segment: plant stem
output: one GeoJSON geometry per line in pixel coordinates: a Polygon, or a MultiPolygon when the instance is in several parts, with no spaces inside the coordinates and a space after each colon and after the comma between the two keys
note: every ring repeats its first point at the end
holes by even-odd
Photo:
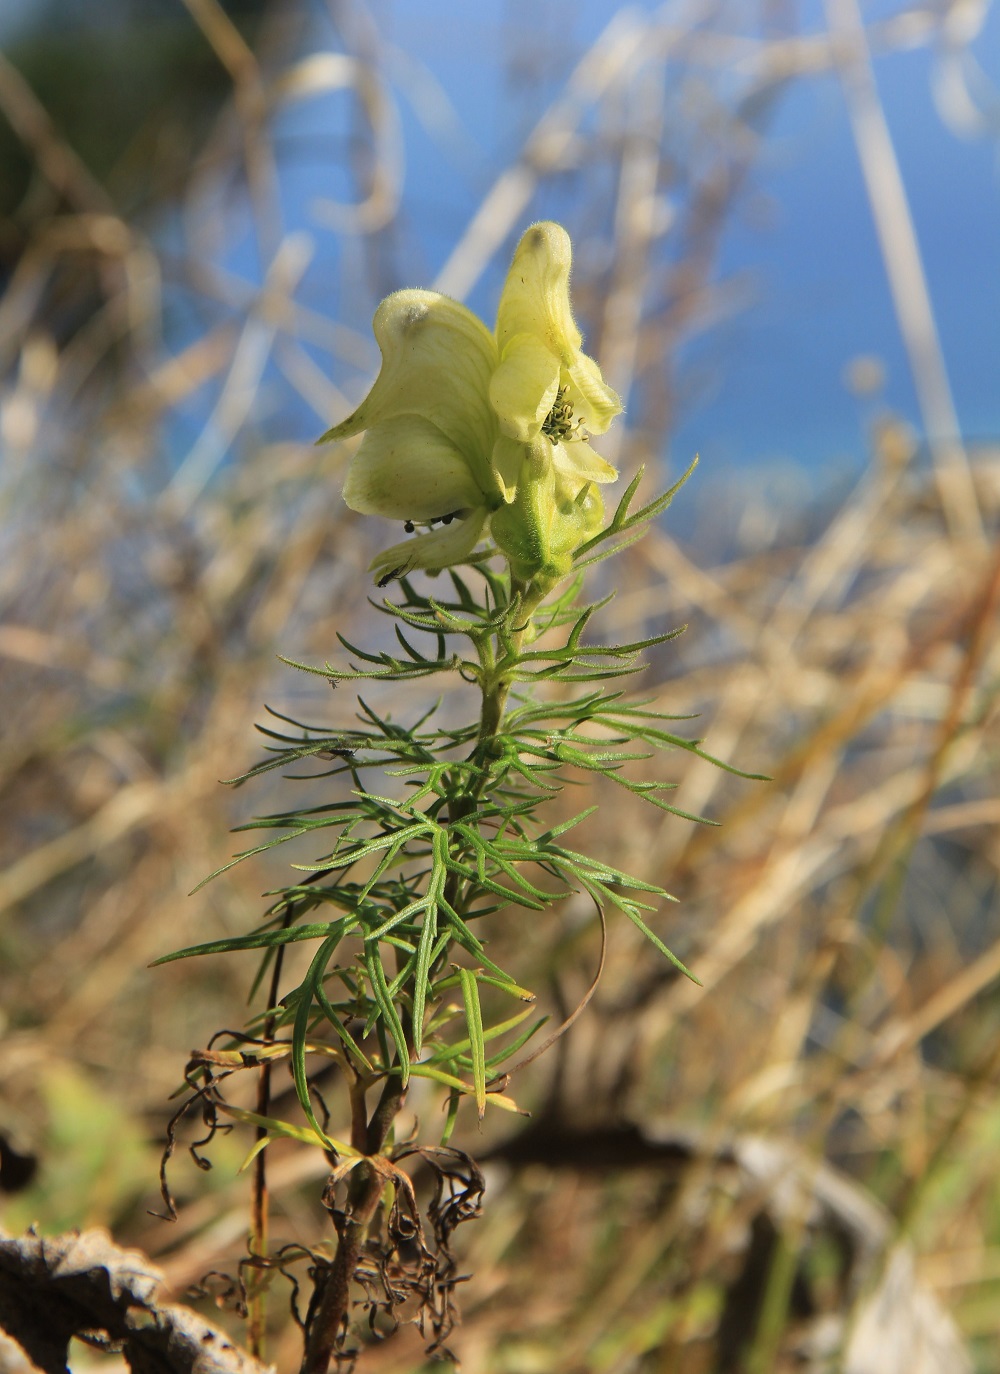
{"type": "MultiPolygon", "coordinates": [[[[251,1256],[263,1258],[267,1255],[269,1202],[267,1184],[266,1148],[260,1148],[254,1160],[251,1193],[251,1225],[248,1248],[251,1256]]],[[[266,1289],[262,1281],[264,1275],[262,1271],[254,1276],[254,1288],[248,1300],[248,1349],[257,1360],[263,1360],[266,1329],[266,1289]]],[[[279,945],[275,951],[270,983],[268,1007],[270,1012],[264,1024],[262,1038],[265,1043],[274,1039],[276,1018],[273,1010],[277,1005],[285,948],[279,945]]],[[[256,1107],[258,1117],[268,1117],[270,1108],[272,1060],[266,1058],[260,1066],[256,1107]]],[[[291,924],[292,908],[289,904],[285,910],[281,928],[285,929],[291,924]]],[[[256,1138],[258,1143],[267,1136],[267,1126],[257,1125],[256,1138]]]]}
{"type": "Polygon", "coordinates": [[[519,622],[510,635],[508,651],[498,665],[491,638],[479,646],[482,671],[482,701],[479,733],[474,756],[480,764],[480,771],[474,787],[473,796],[477,796],[486,780],[494,740],[499,734],[512,681],[512,672],[533,616],[545,594],[529,586],[514,588],[514,606],[519,622]]]}
{"type": "MultiPolygon", "coordinates": [[[[352,1280],[371,1224],[377,1212],[385,1185],[384,1176],[369,1164],[360,1163],[349,1176],[344,1213],[334,1260],[321,1280],[300,1374],[326,1374],[350,1310],[352,1280]]],[[[468,789],[449,801],[448,814],[451,821],[470,815],[488,778],[494,743],[500,731],[512,680],[513,667],[542,594],[530,587],[514,587],[514,603],[519,623],[507,639],[499,662],[493,637],[479,642],[482,697],[477,741],[471,757],[478,765],[468,789]]],[[[352,1142],[357,1149],[362,1138],[366,1157],[379,1155],[407,1095],[398,1073],[387,1076],[379,1099],[365,1128],[363,1093],[352,1096],[352,1142]]],[[[449,901],[460,904],[456,883],[451,874],[446,892],[449,901]]],[[[412,1045],[412,1025],[405,1026],[408,1047],[412,1045]]]]}
{"type": "Polygon", "coordinates": [[[377,1211],[384,1187],[384,1178],[374,1169],[363,1162],[352,1173],[349,1180],[344,1222],[340,1231],[336,1255],[324,1279],[318,1307],[311,1325],[300,1374],[326,1374],[343,1325],[349,1312],[351,1285],[368,1229],[377,1211]]]}

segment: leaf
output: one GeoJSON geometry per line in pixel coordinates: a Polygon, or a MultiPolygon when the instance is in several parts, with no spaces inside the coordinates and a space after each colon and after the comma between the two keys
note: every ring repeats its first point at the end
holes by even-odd
{"type": "Polygon", "coordinates": [[[414,972],[413,1005],[412,1017],[413,1023],[413,1044],[415,1057],[421,1055],[423,1044],[423,1026],[429,981],[429,973],[437,930],[437,902],[432,902],[427,905],[424,915],[414,972]]]}
{"type": "Polygon", "coordinates": [[[370,840],[358,841],[349,848],[329,856],[316,863],[296,863],[289,866],[297,871],[310,872],[318,870],[334,871],[351,867],[374,853],[387,848],[399,847],[411,839],[426,832],[428,828],[425,822],[417,822],[401,828],[384,833],[370,840]]]}
{"type": "MultiPolygon", "coordinates": [[[[669,507],[675,495],[691,476],[699,461],[697,455],[680,478],[666,491],[633,514],[628,516],[628,509],[642,479],[645,469],[641,467],[624,493],[610,522],[602,531],[578,548],[574,554],[574,561],[580,559],[603,542],[614,536],[650,522],[655,519],[669,507]]],[[[624,546],[619,544],[614,551],[624,546]]]]}
{"type": "Polygon", "coordinates": [[[397,926],[407,921],[426,910],[432,899],[426,895],[415,900],[389,917],[374,930],[369,932],[366,938],[376,941],[383,939],[397,926]]]}
{"type": "MultiPolygon", "coordinates": [[[[473,1096],[474,1089],[457,1077],[427,1064],[412,1064],[411,1069],[411,1076],[428,1078],[447,1086],[459,1093],[473,1096]]],[[[513,1099],[502,1093],[488,1092],[485,1097],[485,1104],[494,1105],[506,1111],[528,1116],[528,1113],[517,1106],[513,1099]]]]}
{"type": "Polygon", "coordinates": [[[246,936],[236,936],[182,949],[156,959],[149,967],[155,967],[188,957],[273,947],[308,939],[331,936],[338,940],[359,922],[355,916],[347,916],[331,922],[260,931],[246,936]]]}
{"type": "Polygon", "coordinates": [[[606,725],[610,728],[630,730],[633,738],[640,738],[647,742],[679,748],[698,757],[728,773],[746,780],[761,781],[771,781],[768,775],[747,772],[731,765],[702,749],[699,741],[686,739],[677,735],[646,726],[635,729],[628,723],[633,719],[691,719],[692,717],[666,717],[654,712],[642,712],[621,708],[613,711],[603,711],[590,717],[596,723],[606,725]]]}
{"type": "Polygon", "coordinates": [[[511,903],[533,910],[540,911],[552,900],[551,894],[546,894],[544,901],[535,900],[526,894],[516,892],[503,886],[487,875],[477,874],[468,866],[456,863],[452,865],[452,870],[465,878],[476,881],[483,890],[504,898],[511,903]]]}
{"type": "Polygon", "coordinates": [[[403,681],[428,676],[433,673],[453,669],[454,663],[450,662],[445,665],[431,664],[427,666],[403,662],[384,654],[370,660],[386,665],[381,668],[373,668],[367,671],[352,668],[348,671],[335,669],[328,664],[321,668],[308,665],[278,655],[279,660],[300,671],[326,678],[333,683],[363,680],[396,680],[403,681]]]}
{"type": "Polygon", "coordinates": [[[373,873],[358,894],[357,899],[358,905],[365,900],[376,885],[394,862],[406,843],[405,839],[401,839],[397,836],[395,842],[383,856],[373,873]]]}
{"type": "Polygon", "coordinates": [[[485,1113],[486,1093],[486,1064],[485,1043],[481,1007],[476,976],[470,969],[458,969],[462,989],[471,1050],[473,1082],[478,1115],[481,1121],[485,1113]]]}
{"type": "Polygon", "coordinates": [[[365,941],[364,960],[374,1000],[384,1023],[396,1046],[403,1087],[407,1086],[411,1065],[404,1030],[388,986],[378,947],[378,942],[369,938],[365,941]]]}
{"type": "Polygon", "coordinates": [[[241,1167],[240,1171],[245,1169],[257,1152],[268,1143],[270,1138],[288,1138],[326,1150],[332,1148],[339,1154],[347,1156],[357,1155],[358,1151],[348,1144],[309,1128],[296,1125],[233,1106],[221,1101],[219,1107],[225,1114],[240,1122],[261,1127],[267,1130],[268,1136],[257,1143],[241,1167]]]}
{"type": "MultiPolygon", "coordinates": [[[[532,1003],[536,1002],[536,994],[526,988],[519,985],[495,965],[491,965],[501,976],[497,977],[480,970],[477,975],[478,981],[494,987],[503,992],[514,997],[523,1002],[532,1003]]],[[[479,957],[483,958],[481,951],[479,957]]]]}
{"type": "Polygon", "coordinates": [[[600,882],[593,882],[583,879],[584,885],[599,906],[608,901],[623,912],[649,941],[682,973],[692,981],[701,987],[701,982],[665,944],[645,922],[639,913],[637,905],[620,897],[600,882]]]}
{"type": "MultiPolygon", "coordinates": [[[[516,1053],[551,1019],[546,1015],[539,1018],[512,1042],[501,1050],[487,1058],[486,1063],[487,1069],[496,1068],[512,1055],[516,1053]]],[[[505,1030],[507,1025],[515,1023],[523,1016],[528,1015],[531,1009],[527,1009],[516,1018],[511,1018],[511,1023],[505,1023],[505,1030]]],[[[501,1028],[497,1027],[486,1033],[486,1040],[491,1039],[494,1033],[499,1033],[501,1028]]]]}
{"type": "MultiPolygon", "coordinates": [[[[502,854],[498,845],[484,838],[475,827],[464,823],[457,823],[453,828],[463,836],[476,851],[481,860],[489,859],[498,867],[525,893],[543,903],[550,902],[552,895],[534,886],[509,863],[502,854]]],[[[480,863],[478,867],[479,885],[486,887],[490,880],[486,874],[484,864],[480,863]]]]}
{"type": "Polygon", "coordinates": [[[438,904],[443,897],[448,870],[449,846],[447,832],[439,829],[434,834],[432,844],[433,866],[428,888],[427,902],[414,967],[412,1011],[414,1053],[417,1058],[422,1052],[423,1026],[430,971],[436,957],[437,918],[438,904]]]}
{"type": "Polygon", "coordinates": [[[442,896],[440,903],[440,908],[445,914],[449,924],[455,932],[455,937],[461,945],[475,954],[477,958],[483,958],[483,945],[463,919],[454,909],[450,903],[442,896]]]}
{"type": "Polygon", "coordinates": [[[305,1059],[309,1024],[313,1009],[313,1001],[316,987],[322,982],[327,966],[339,942],[340,935],[328,937],[320,947],[313,959],[299,990],[300,995],[293,1024],[292,1039],[292,1071],[297,1095],[305,1116],[316,1133],[326,1143],[326,1148],[333,1150],[337,1148],[328,1138],[316,1119],[309,1089],[305,1059]]]}
{"type": "Polygon", "coordinates": [[[366,1072],[374,1077],[376,1072],[372,1064],[347,1030],[327,996],[321,980],[315,986],[314,995],[328,1021],[347,1049],[351,1053],[366,1072]]]}
{"type": "MultiPolygon", "coordinates": [[[[307,740],[303,740],[298,746],[277,750],[274,756],[255,765],[241,774],[232,778],[222,779],[223,785],[237,787],[250,780],[269,772],[286,766],[296,761],[319,754],[330,755],[345,758],[352,757],[355,751],[353,747],[345,743],[344,736],[340,735],[307,740]]],[[[283,738],[273,734],[273,738],[283,738]]]]}
{"type": "Polygon", "coordinates": [[[442,1148],[448,1145],[453,1132],[457,1117],[461,1096],[457,1090],[453,1089],[449,1093],[445,1125],[442,1131],[440,1142],[442,1148]]]}
{"type": "Polygon", "coordinates": [[[285,843],[302,835],[308,833],[309,826],[302,826],[289,833],[237,854],[224,864],[209,874],[194,887],[189,895],[194,895],[212,881],[248,858],[263,853],[279,844],[285,843]]]}
{"type": "Polygon", "coordinates": [[[573,828],[594,813],[599,808],[595,805],[587,808],[573,817],[547,830],[538,836],[537,841],[538,847],[542,846],[573,828]]]}
{"type": "MultiPolygon", "coordinates": [[[[487,1068],[494,1067],[523,1046],[549,1018],[544,1015],[519,1036],[516,1040],[499,1052],[487,1058],[486,1062],[487,1068]]],[[[465,1056],[470,1047],[470,1041],[466,1039],[457,1042],[443,1045],[424,1063],[433,1064],[446,1063],[465,1056]]],[[[484,1040],[487,1045],[492,1041],[504,1035],[522,1023],[532,1012],[532,1007],[526,1007],[506,1021],[484,1029],[484,1040]]]]}

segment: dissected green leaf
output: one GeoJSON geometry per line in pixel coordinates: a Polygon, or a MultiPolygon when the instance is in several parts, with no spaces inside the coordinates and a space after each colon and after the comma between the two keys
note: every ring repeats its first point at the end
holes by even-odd
{"type": "Polygon", "coordinates": [[[489,1091],[490,1075],[546,1023],[527,1006],[494,1026],[483,1023],[482,987],[531,1003],[535,996],[489,958],[483,945],[496,915],[513,906],[545,915],[571,891],[587,892],[602,910],[617,909],[677,968],[692,976],[649,925],[647,915],[671,897],[662,888],[561,843],[562,837],[594,813],[594,805],[547,827],[539,810],[547,796],[601,777],[663,811],[701,821],[664,800],[676,782],[631,776],[653,753],[676,748],[742,777],[762,778],[715,759],[698,740],[674,734],[667,723],[685,719],[656,711],[654,700],[625,697],[626,679],[644,670],[642,656],[681,633],[654,625],[626,643],[601,643],[595,617],[614,595],[579,605],[584,567],[625,548],[664,512],[695,464],[668,491],[633,510],[642,472],[629,484],[606,528],[576,551],[576,572],[538,608],[532,594],[478,558],[468,570],[450,569],[426,596],[405,576],[394,585],[399,599],[370,602],[392,622],[391,650],[363,648],[337,635],[350,660],[347,668],[286,663],[331,682],[382,680],[402,684],[439,673],[457,674],[494,704],[489,723],[451,724],[449,696],[410,712],[408,696],[393,696],[392,711],[361,698],[349,729],[304,723],[275,711],[261,731],[265,758],[233,782],[278,770],[331,779],[332,801],[260,817],[240,829],[270,831],[264,842],[235,856],[212,876],[294,840],[316,847],[291,866],[299,877],[271,891],[270,920],[254,933],[187,947],[156,962],[253,948],[262,952],[258,982],[286,944],[318,941],[305,978],[256,1024],[267,1038],[291,1023],[290,1066],[307,1127],[234,1112],[267,1132],[255,1151],[280,1134],[342,1153],[347,1149],[319,1128],[306,1072],[309,1053],[328,1053],[366,1088],[388,1075],[424,1077],[447,1089],[449,1105],[442,1138],[449,1139],[461,1097],[473,1097],[481,1120],[488,1102],[516,1112],[513,1100],[489,1091]],[[324,904],[342,913],[329,923],[303,919],[324,904]],[[349,935],[351,956],[332,962],[339,943],[349,935]],[[506,717],[497,705],[510,692],[506,717]],[[312,760],[296,773],[288,766],[312,760]]]}
{"type": "Polygon", "coordinates": [[[327,1020],[356,1062],[365,1072],[374,1077],[375,1073],[374,1067],[348,1031],[341,1018],[327,997],[322,981],[318,981],[314,989],[314,995],[327,1020]]]}

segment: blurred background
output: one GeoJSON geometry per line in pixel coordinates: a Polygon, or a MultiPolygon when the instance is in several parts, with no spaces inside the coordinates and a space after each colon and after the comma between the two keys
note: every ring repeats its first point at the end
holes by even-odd
{"type": "MultiPolygon", "coordinates": [[[[514,1085],[532,1121],[481,1133],[465,1121],[460,1143],[487,1160],[486,1216],[464,1235],[463,1326],[450,1341],[468,1371],[502,1374],[824,1370],[993,1371],[1000,1365],[1000,1007],[997,524],[1000,507],[1000,18],[988,2],[675,0],[663,5],[553,0],[7,0],[0,11],[0,1082],[2,1223],[10,1230],[100,1225],[158,1258],[177,1294],[238,1262],[247,1228],[246,1139],[217,1140],[210,1174],[179,1153],[173,1177],[180,1221],[156,1221],[158,1155],[188,1052],[245,1019],[253,965],[232,957],[148,968],[172,948],[250,929],[287,858],[249,861],[187,895],[241,844],[229,827],[286,805],[293,783],[271,776],[234,792],[219,785],[258,759],[264,706],[336,725],[352,703],[277,661],[336,659],[336,632],[371,641],[365,565],[388,531],[345,511],[338,491],[350,447],[312,447],[363,395],[378,365],[369,322],[380,297],[401,286],[436,286],[491,318],[512,245],[532,219],[559,218],[575,239],[574,303],[588,344],[627,407],[602,449],[628,476],[647,463],[647,493],[702,460],[659,529],[612,566],[619,597],[604,615],[607,637],[690,627],[654,655],[637,688],[726,760],[773,781],[745,783],[682,755],[666,758],[678,805],[722,823],[713,829],[608,802],[584,838],[605,857],[677,894],[656,928],[702,980],[691,985],[615,922],[601,992],[567,1038],[514,1085]]],[[[594,975],[600,935],[572,903],[556,942],[524,913],[496,921],[495,946],[557,1016],[573,1006],[594,975]]],[[[274,1243],[329,1238],[321,1160],[273,1148],[274,1243]]],[[[365,1353],[364,1369],[419,1370],[422,1344],[407,1327],[365,1353]]],[[[293,1369],[298,1337],[276,1285],[272,1359],[293,1369]]],[[[241,1331],[219,1280],[199,1303],[241,1331]]],[[[381,708],[416,714],[421,703],[372,694],[381,708]]],[[[411,1103],[433,1134],[439,1104],[411,1103]]]]}

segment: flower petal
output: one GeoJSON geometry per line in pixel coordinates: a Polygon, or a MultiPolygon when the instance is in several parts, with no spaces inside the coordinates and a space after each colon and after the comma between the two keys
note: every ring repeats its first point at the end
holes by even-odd
{"type": "Polygon", "coordinates": [[[403,415],[376,423],[366,434],[350,464],[343,489],[345,503],[357,512],[391,518],[423,521],[482,505],[484,499],[462,454],[435,425],[418,415],[403,415]]]}
{"type": "Polygon", "coordinates": [[[585,441],[571,440],[554,445],[553,460],[557,474],[567,481],[575,482],[578,486],[585,482],[606,483],[616,481],[619,475],[617,470],[597,454],[585,441]]]}
{"type": "Polygon", "coordinates": [[[323,440],[342,439],[401,415],[418,414],[436,426],[465,458],[482,490],[488,491],[492,476],[489,460],[497,430],[497,422],[488,399],[489,378],[499,362],[495,342],[483,323],[464,306],[433,291],[404,290],[385,298],[376,312],[372,326],[382,355],[382,368],[370,392],[354,413],[324,435],[323,440]]]}
{"type": "Polygon", "coordinates": [[[556,399],[559,385],[560,365],[558,358],[536,334],[520,333],[513,336],[503,348],[500,363],[490,380],[489,398],[498,417],[503,434],[521,443],[528,443],[538,434],[556,399]]]}
{"type": "Polygon", "coordinates": [[[514,501],[517,485],[520,479],[527,450],[526,446],[502,434],[497,440],[493,452],[493,467],[498,481],[503,489],[505,504],[514,501]]]}
{"type": "Polygon", "coordinates": [[[599,366],[595,361],[582,352],[578,352],[566,371],[566,398],[572,406],[575,415],[581,419],[585,428],[592,433],[601,434],[606,432],[615,416],[624,409],[618,394],[604,382],[599,366]]]}
{"type": "Polygon", "coordinates": [[[417,568],[433,572],[467,561],[484,532],[490,514],[484,507],[471,511],[465,518],[435,529],[429,533],[404,540],[381,552],[372,562],[369,570],[375,573],[380,586],[395,578],[409,574],[417,568]]]}
{"type": "Polygon", "coordinates": [[[502,353],[515,335],[525,333],[537,335],[568,366],[583,342],[572,316],[569,295],[569,279],[572,251],[569,235],[559,224],[543,221],[528,229],[519,242],[501,294],[497,317],[497,340],[502,353]]]}
{"type": "MultiPolygon", "coordinates": [[[[604,381],[597,363],[581,351],[582,338],[571,313],[569,286],[572,250],[569,236],[560,225],[544,221],[529,228],[520,241],[502,291],[497,318],[497,337],[504,369],[509,349],[523,349],[522,336],[532,336],[537,344],[558,358],[561,365],[559,381],[574,417],[590,432],[603,433],[622,408],[620,398],[604,381]]],[[[511,412],[519,416],[526,406],[512,387],[509,398],[501,406],[491,387],[491,396],[505,432],[526,442],[539,431],[528,427],[530,432],[516,432],[511,423],[511,412]]]]}

